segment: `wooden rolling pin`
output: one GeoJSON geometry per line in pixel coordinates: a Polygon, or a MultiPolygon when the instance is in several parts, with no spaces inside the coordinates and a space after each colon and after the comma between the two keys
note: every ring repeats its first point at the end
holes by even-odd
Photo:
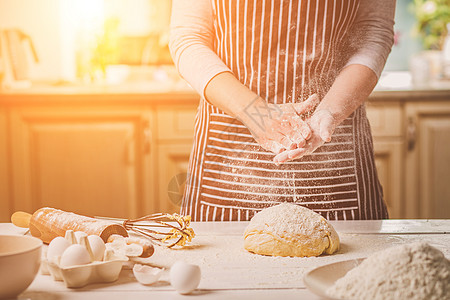
{"type": "Polygon", "coordinates": [[[38,210],[32,215],[28,213],[19,211],[14,213],[11,217],[12,223],[18,227],[29,228],[31,235],[40,238],[43,242],[48,243],[54,238],[58,236],[64,237],[66,230],[81,231],[89,235],[97,235],[101,237],[105,243],[112,242],[108,240],[112,235],[120,235],[125,237],[128,244],[134,243],[142,246],[143,252],[140,258],[146,258],[152,256],[154,252],[154,248],[151,242],[145,239],[137,237],[128,238],[128,234],[126,229],[122,225],[109,222],[109,221],[92,218],[52,208],[45,207],[38,210]]]}
{"type": "Polygon", "coordinates": [[[11,220],[13,224],[20,227],[29,228],[32,236],[39,238],[45,243],[49,243],[54,238],[58,236],[64,237],[66,230],[81,231],[89,235],[97,235],[101,237],[105,243],[112,234],[117,234],[128,238],[128,234],[126,230],[122,225],[103,220],[100,220],[52,208],[45,207],[36,211],[33,215],[23,212],[17,212],[12,215],[11,220]]]}

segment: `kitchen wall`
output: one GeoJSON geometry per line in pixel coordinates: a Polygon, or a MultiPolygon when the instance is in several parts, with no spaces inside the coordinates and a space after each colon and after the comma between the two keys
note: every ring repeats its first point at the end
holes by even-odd
{"type": "Polygon", "coordinates": [[[99,36],[99,32],[103,29],[103,20],[107,18],[115,18],[119,21],[118,34],[129,37],[147,36],[153,33],[159,34],[168,28],[170,13],[170,0],[164,0],[65,0],[0,0],[0,29],[15,28],[19,29],[31,36],[39,58],[39,64],[30,64],[30,78],[36,80],[74,80],[76,76],[77,58],[79,47],[92,47],[93,39],[99,36]]]}
{"type": "Polygon", "coordinates": [[[395,35],[395,43],[386,63],[385,71],[403,71],[409,69],[409,58],[423,49],[419,38],[413,33],[413,29],[415,22],[415,18],[411,12],[409,7],[413,1],[411,0],[397,0],[396,4],[395,21],[394,29],[395,35]]]}
{"type": "Polygon", "coordinates": [[[27,0],[0,0],[0,29],[13,28],[18,28],[30,35],[34,43],[40,62],[30,68],[30,76],[34,79],[63,79],[71,76],[69,75],[72,71],[70,66],[72,61],[71,54],[67,52],[67,42],[62,37],[62,21],[60,15],[61,4],[67,0],[41,0],[37,1],[27,0]]]}
{"type": "MultiPolygon", "coordinates": [[[[19,28],[30,35],[33,40],[40,59],[40,63],[31,67],[31,78],[42,80],[74,80],[76,75],[76,47],[75,32],[80,29],[80,18],[91,25],[81,25],[88,27],[90,32],[95,31],[95,17],[96,11],[107,16],[117,16],[120,21],[119,31],[121,35],[134,36],[145,36],[153,32],[161,33],[168,24],[168,20],[170,16],[170,0],[109,0],[105,2],[101,0],[8,0],[0,0],[0,28],[19,28]]],[[[385,71],[396,71],[409,70],[409,57],[421,50],[421,44],[417,37],[413,36],[412,30],[415,20],[408,7],[413,0],[397,0],[395,29],[396,41],[385,67],[385,71]]]]}

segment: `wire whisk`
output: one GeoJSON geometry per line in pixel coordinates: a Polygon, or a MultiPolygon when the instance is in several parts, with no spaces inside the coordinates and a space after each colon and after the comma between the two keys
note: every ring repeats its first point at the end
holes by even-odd
{"type": "Polygon", "coordinates": [[[183,246],[192,240],[195,236],[194,230],[188,226],[190,226],[191,216],[184,216],[177,214],[157,213],[134,219],[128,219],[124,221],[122,225],[128,230],[149,238],[157,244],[171,248],[175,246],[183,246]]]}

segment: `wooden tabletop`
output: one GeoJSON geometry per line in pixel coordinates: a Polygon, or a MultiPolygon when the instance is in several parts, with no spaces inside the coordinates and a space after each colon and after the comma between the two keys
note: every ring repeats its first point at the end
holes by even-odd
{"type": "MultiPolygon", "coordinates": [[[[137,283],[130,270],[124,268],[118,281],[108,284],[94,284],[78,289],[67,289],[63,282],[54,282],[51,277],[39,274],[29,288],[18,299],[223,299],[272,299],[276,298],[291,299],[320,299],[305,288],[302,278],[307,272],[317,267],[330,263],[369,256],[373,253],[391,246],[419,241],[424,241],[441,250],[446,256],[450,258],[450,220],[385,220],[381,221],[337,221],[331,222],[338,232],[341,240],[341,250],[334,255],[306,258],[267,257],[249,253],[243,249],[242,233],[249,222],[227,222],[223,223],[197,222],[191,224],[197,235],[191,244],[181,250],[174,250],[163,248],[157,248],[154,256],[141,261],[143,262],[168,269],[175,261],[180,260],[199,265],[202,272],[202,279],[199,287],[189,298],[176,293],[170,285],[167,270],[163,275],[160,281],[154,285],[144,286],[137,283]]],[[[0,226],[0,234],[23,234],[24,230],[3,222],[0,226]]]]}

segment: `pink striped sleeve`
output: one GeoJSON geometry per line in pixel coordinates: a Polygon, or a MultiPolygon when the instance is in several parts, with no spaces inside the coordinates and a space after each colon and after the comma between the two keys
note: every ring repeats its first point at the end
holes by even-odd
{"type": "Polygon", "coordinates": [[[197,0],[193,1],[185,0],[173,0],[172,5],[172,12],[170,30],[170,37],[169,46],[172,57],[180,75],[201,95],[204,97],[204,89],[212,78],[218,74],[224,72],[232,72],[217,55],[213,50],[213,36],[214,38],[213,23],[211,0],[197,0]]]}
{"type": "Polygon", "coordinates": [[[365,65],[374,71],[378,78],[379,78],[386,62],[389,53],[390,53],[394,40],[394,33],[393,29],[395,10],[395,0],[361,0],[354,26],[355,26],[354,36],[350,38],[354,44],[350,46],[356,48],[346,65],[357,64],[365,65]]]}

